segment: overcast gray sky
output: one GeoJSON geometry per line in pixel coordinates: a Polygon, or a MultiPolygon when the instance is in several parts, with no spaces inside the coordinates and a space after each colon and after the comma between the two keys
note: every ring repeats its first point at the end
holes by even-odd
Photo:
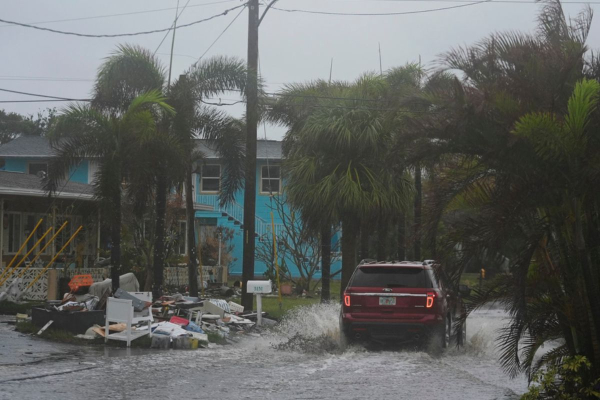
{"type": "MultiPolygon", "coordinates": [[[[381,46],[383,69],[421,59],[426,66],[432,66],[438,55],[455,46],[471,44],[493,32],[511,30],[530,31],[534,29],[540,5],[523,0],[523,4],[490,2],[429,13],[388,16],[340,16],[291,13],[271,9],[259,29],[261,72],[271,91],[277,90],[283,83],[298,82],[321,78],[328,79],[331,58],[333,58],[333,79],[352,80],[364,72],[379,70],[378,42],[381,46]]],[[[97,68],[119,43],[133,43],[155,50],[163,38],[164,33],[122,38],[89,38],[63,35],[0,23],[0,55],[0,88],[72,98],[86,98],[90,95],[97,68]]],[[[54,29],[91,34],[113,34],[168,28],[173,22],[177,0],[105,0],[101,1],[65,0],[0,0],[0,18],[54,29]],[[112,17],[107,15],[137,13],[112,17]]],[[[415,1],[397,0],[279,0],[278,8],[355,13],[385,13],[424,10],[468,4],[460,0],[415,1]]],[[[203,53],[240,11],[236,10],[225,16],[190,27],[177,30],[172,74],[177,76],[189,67],[203,53]]],[[[247,58],[247,11],[246,9],[204,57],[220,54],[247,58]]],[[[205,18],[241,4],[242,0],[191,0],[178,21],[179,25],[205,18]]],[[[5,103],[0,106],[9,111],[32,115],[48,107],[62,108],[66,103],[5,103]]],[[[588,44],[593,49],[600,48],[600,20],[595,19],[588,44]]],[[[168,67],[171,38],[169,35],[157,52],[168,67]]],[[[0,92],[0,100],[24,100],[33,98],[16,94],[0,92]]],[[[585,4],[564,4],[565,13],[575,16],[585,4]]],[[[280,139],[284,131],[277,127],[267,127],[267,138],[280,139]]],[[[224,107],[236,116],[242,115],[243,105],[224,107]]],[[[234,99],[234,95],[223,95],[222,102],[234,99]]],[[[188,0],[180,0],[180,9],[188,0]]],[[[261,127],[259,136],[265,136],[261,127]]],[[[600,4],[592,4],[596,9],[600,4]]]]}

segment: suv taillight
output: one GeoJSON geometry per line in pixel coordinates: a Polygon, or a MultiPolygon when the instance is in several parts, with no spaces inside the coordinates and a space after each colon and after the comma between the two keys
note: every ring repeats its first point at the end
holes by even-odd
{"type": "Polygon", "coordinates": [[[427,292],[426,304],[426,308],[432,308],[434,304],[434,300],[436,296],[436,293],[434,292],[429,292],[428,294],[427,292]]]}
{"type": "Polygon", "coordinates": [[[351,305],[350,295],[344,295],[344,305],[348,307],[351,305]]]}

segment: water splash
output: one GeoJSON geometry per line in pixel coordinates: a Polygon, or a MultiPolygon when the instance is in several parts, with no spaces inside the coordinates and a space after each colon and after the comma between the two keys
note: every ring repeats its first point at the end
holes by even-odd
{"type": "Polygon", "coordinates": [[[273,347],[279,350],[289,350],[302,352],[306,353],[317,354],[325,352],[330,353],[340,353],[342,350],[340,343],[339,320],[340,304],[328,303],[326,304],[315,304],[303,307],[299,307],[289,312],[286,316],[273,332],[278,338],[277,342],[273,343],[273,347]]]}

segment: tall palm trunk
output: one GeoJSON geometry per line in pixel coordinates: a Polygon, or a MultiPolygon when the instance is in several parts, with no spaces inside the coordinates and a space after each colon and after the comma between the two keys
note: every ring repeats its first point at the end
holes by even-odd
{"type": "Polygon", "coordinates": [[[111,257],[111,270],[112,290],[114,294],[120,286],[121,258],[121,226],[122,222],[121,207],[121,183],[119,181],[115,189],[112,201],[112,210],[109,211],[112,213],[111,240],[112,238],[111,257]]]}
{"type": "Polygon", "coordinates": [[[591,361],[595,364],[600,363],[600,339],[598,335],[600,331],[600,302],[598,302],[598,295],[600,295],[600,291],[598,287],[598,283],[593,276],[591,264],[584,237],[580,210],[577,204],[577,200],[572,200],[575,219],[574,221],[575,229],[575,238],[578,255],[584,279],[591,316],[590,326],[592,334],[590,338],[594,349],[594,360],[591,361]]]}
{"type": "Polygon", "coordinates": [[[360,254],[359,256],[361,260],[368,259],[369,257],[369,243],[371,228],[367,219],[361,224],[360,231],[360,254]]]}
{"type": "Polygon", "coordinates": [[[383,261],[387,259],[387,224],[382,217],[378,229],[377,252],[377,258],[379,261],[383,261]]]}
{"type": "Polygon", "coordinates": [[[421,167],[418,163],[415,169],[415,191],[414,214],[414,259],[420,262],[421,258],[421,221],[422,199],[421,167]]]}
{"type": "Polygon", "coordinates": [[[164,171],[160,171],[157,177],[156,192],[156,213],[155,236],[153,270],[154,274],[153,291],[152,289],[154,300],[162,296],[165,250],[165,223],[167,196],[167,179],[164,171]]]}
{"type": "Polygon", "coordinates": [[[399,216],[398,225],[398,231],[397,246],[398,244],[397,252],[397,256],[399,261],[406,260],[406,242],[405,244],[406,236],[406,227],[405,214],[401,213],[399,216]]]}
{"type": "Polygon", "coordinates": [[[343,292],[347,286],[352,275],[357,265],[356,254],[356,244],[358,232],[356,224],[351,217],[345,217],[342,222],[342,274],[341,283],[340,300],[343,300],[343,292]]]}
{"type": "Polygon", "coordinates": [[[330,299],[330,285],[331,263],[331,225],[328,223],[324,223],[321,229],[321,258],[322,280],[321,303],[328,302],[330,299]]]}
{"type": "Polygon", "coordinates": [[[186,199],[187,235],[188,274],[190,296],[194,297],[198,297],[198,281],[197,277],[198,273],[198,267],[196,250],[195,217],[195,213],[193,201],[193,184],[192,180],[193,176],[191,169],[186,172],[186,180],[185,184],[186,192],[185,201],[186,199]]]}

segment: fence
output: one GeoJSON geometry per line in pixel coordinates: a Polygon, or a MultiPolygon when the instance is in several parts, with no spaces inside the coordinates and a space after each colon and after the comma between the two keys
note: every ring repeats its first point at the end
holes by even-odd
{"type": "MultiPolygon", "coordinates": [[[[47,270],[37,282],[27,291],[23,297],[24,300],[46,300],[48,293],[48,274],[50,270],[47,270]]],[[[75,269],[59,270],[58,278],[65,277],[71,278],[75,275],[88,274],[92,276],[94,282],[99,282],[103,280],[106,275],[106,270],[103,268],[88,268],[86,269],[75,269]]],[[[26,271],[19,284],[19,288],[21,291],[31,284],[44,268],[31,268],[26,271]]],[[[0,293],[8,289],[9,284],[13,282],[13,279],[9,279],[0,288],[0,293]]],[[[15,277],[20,272],[16,271],[15,277]]]]}
{"type": "MultiPolygon", "coordinates": [[[[181,266],[179,267],[168,267],[164,269],[164,281],[165,285],[176,286],[188,286],[188,270],[187,266],[181,266]]],[[[101,282],[109,274],[108,269],[102,268],[83,268],[79,269],[70,269],[64,270],[60,269],[57,278],[71,278],[75,275],[90,274],[95,282],[101,282]]],[[[47,270],[37,282],[27,292],[22,299],[27,300],[43,301],[47,299],[48,293],[48,274],[50,270],[47,270]]],[[[218,282],[226,282],[228,270],[226,266],[203,266],[202,277],[206,282],[209,278],[209,273],[212,269],[214,278],[218,282]]],[[[19,285],[19,289],[22,291],[36,278],[43,268],[30,268],[25,273],[19,285]]],[[[6,291],[13,279],[9,279],[4,285],[0,286],[0,292],[6,291]]],[[[200,286],[200,272],[198,275],[198,283],[200,286]]]]}
{"type": "MultiPolygon", "coordinates": [[[[188,277],[188,270],[187,266],[180,266],[178,267],[168,267],[164,269],[164,284],[168,286],[174,286],[178,287],[183,286],[188,286],[189,282],[188,277]]],[[[202,266],[202,278],[207,282],[209,278],[209,273],[212,269],[214,278],[218,282],[227,282],[227,267],[223,266],[202,266]]],[[[198,284],[200,285],[201,278],[199,270],[198,273],[198,284]]]]}

